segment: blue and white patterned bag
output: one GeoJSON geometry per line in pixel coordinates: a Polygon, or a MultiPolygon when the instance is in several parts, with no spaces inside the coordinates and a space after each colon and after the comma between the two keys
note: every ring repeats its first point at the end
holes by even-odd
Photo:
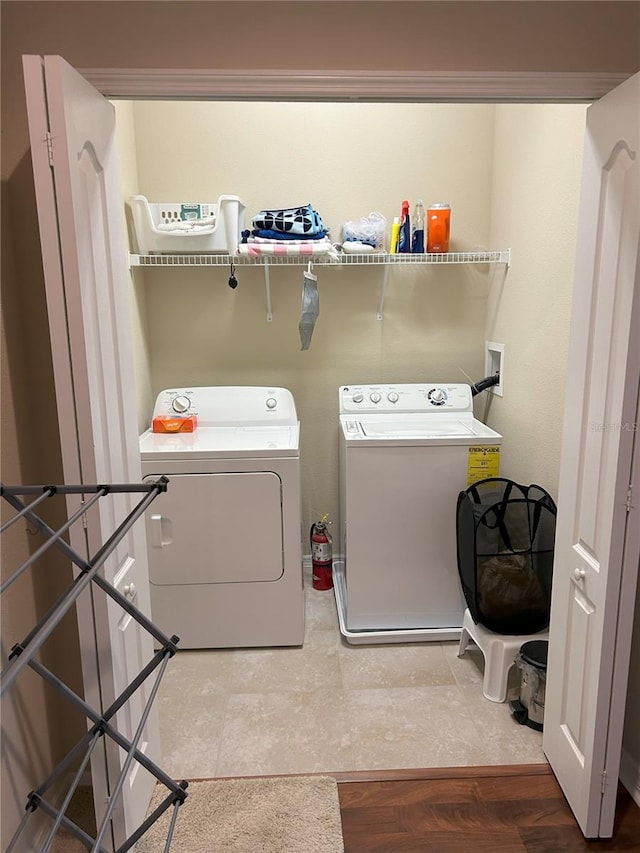
{"type": "Polygon", "coordinates": [[[308,236],[319,234],[325,231],[320,216],[309,203],[308,205],[293,208],[281,209],[262,210],[252,218],[254,229],[276,231],[288,234],[294,234],[308,236]]]}

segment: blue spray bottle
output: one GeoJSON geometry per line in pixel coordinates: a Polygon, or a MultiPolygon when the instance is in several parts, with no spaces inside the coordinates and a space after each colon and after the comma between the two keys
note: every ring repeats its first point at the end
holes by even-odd
{"type": "Polygon", "coordinates": [[[401,222],[398,247],[398,252],[403,253],[411,253],[411,229],[409,209],[409,203],[406,199],[402,204],[401,222]]]}

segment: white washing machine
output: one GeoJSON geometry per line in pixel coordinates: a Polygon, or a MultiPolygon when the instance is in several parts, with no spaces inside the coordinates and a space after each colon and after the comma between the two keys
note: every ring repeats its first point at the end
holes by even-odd
{"type": "Polygon", "coordinates": [[[499,474],[499,456],[502,437],[474,417],[470,385],[423,383],[362,386],[344,386],[339,389],[340,433],[340,503],[339,552],[345,559],[334,564],[334,587],[341,631],[349,643],[380,643],[455,640],[460,636],[465,603],[457,570],[456,533],[456,508],[458,494],[474,481],[499,474]]]}
{"type": "Polygon", "coordinates": [[[197,426],[193,432],[155,433],[149,429],[139,438],[143,477],[168,476],[168,490],[156,499],[146,515],[152,617],[162,630],[180,636],[180,649],[302,645],[304,629],[304,611],[301,539],[299,427],[293,395],[284,388],[250,387],[198,387],[165,390],[158,395],[153,416],[197,415],[197,426]]]}

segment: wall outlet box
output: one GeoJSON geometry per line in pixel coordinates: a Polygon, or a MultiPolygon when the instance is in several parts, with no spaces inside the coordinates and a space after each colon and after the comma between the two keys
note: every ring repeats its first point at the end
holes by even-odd
{"type": "Polygon", "coordinates": [[[489,341],[485,341],[485,376],[490,376],[499,373],[500,377],[499,383],[487,389],[488,392],[501,397],[504,397],[504,362],[505,348],[504,344],[489,341]]]}

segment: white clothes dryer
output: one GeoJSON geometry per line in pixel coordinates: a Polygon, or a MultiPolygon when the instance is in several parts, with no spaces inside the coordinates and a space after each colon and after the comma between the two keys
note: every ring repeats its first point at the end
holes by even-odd
{"type": "Polygon", "coordinates": [[[501,436],[474,417],[470,385],[424,383],[340,387],[339,392],[340,426],[340,502],[339,551],[345,559],[334,564],[334,587],[342,635],[351,643],[380,643],[455,640],[460,637],[465,604],[457,567],[456,534],[457,495],[471,483],[489,476],[498,476],[501,436]]]}
{"type": "Polygon", "coordinates": [[[300,495],[299,423],[292,393],[284,388],[239,386],[179,388],[162,391],[157,397],[153,417],[196,415],[198,424],[193,432],[156,433],[149,429],[139,439],[143,477],[166,476],[169,480],[167,492],[159,496],[146,515],[152,618],[163,629],[180,636],[180,649],[302,645],[304,628],[300,495]]]}

